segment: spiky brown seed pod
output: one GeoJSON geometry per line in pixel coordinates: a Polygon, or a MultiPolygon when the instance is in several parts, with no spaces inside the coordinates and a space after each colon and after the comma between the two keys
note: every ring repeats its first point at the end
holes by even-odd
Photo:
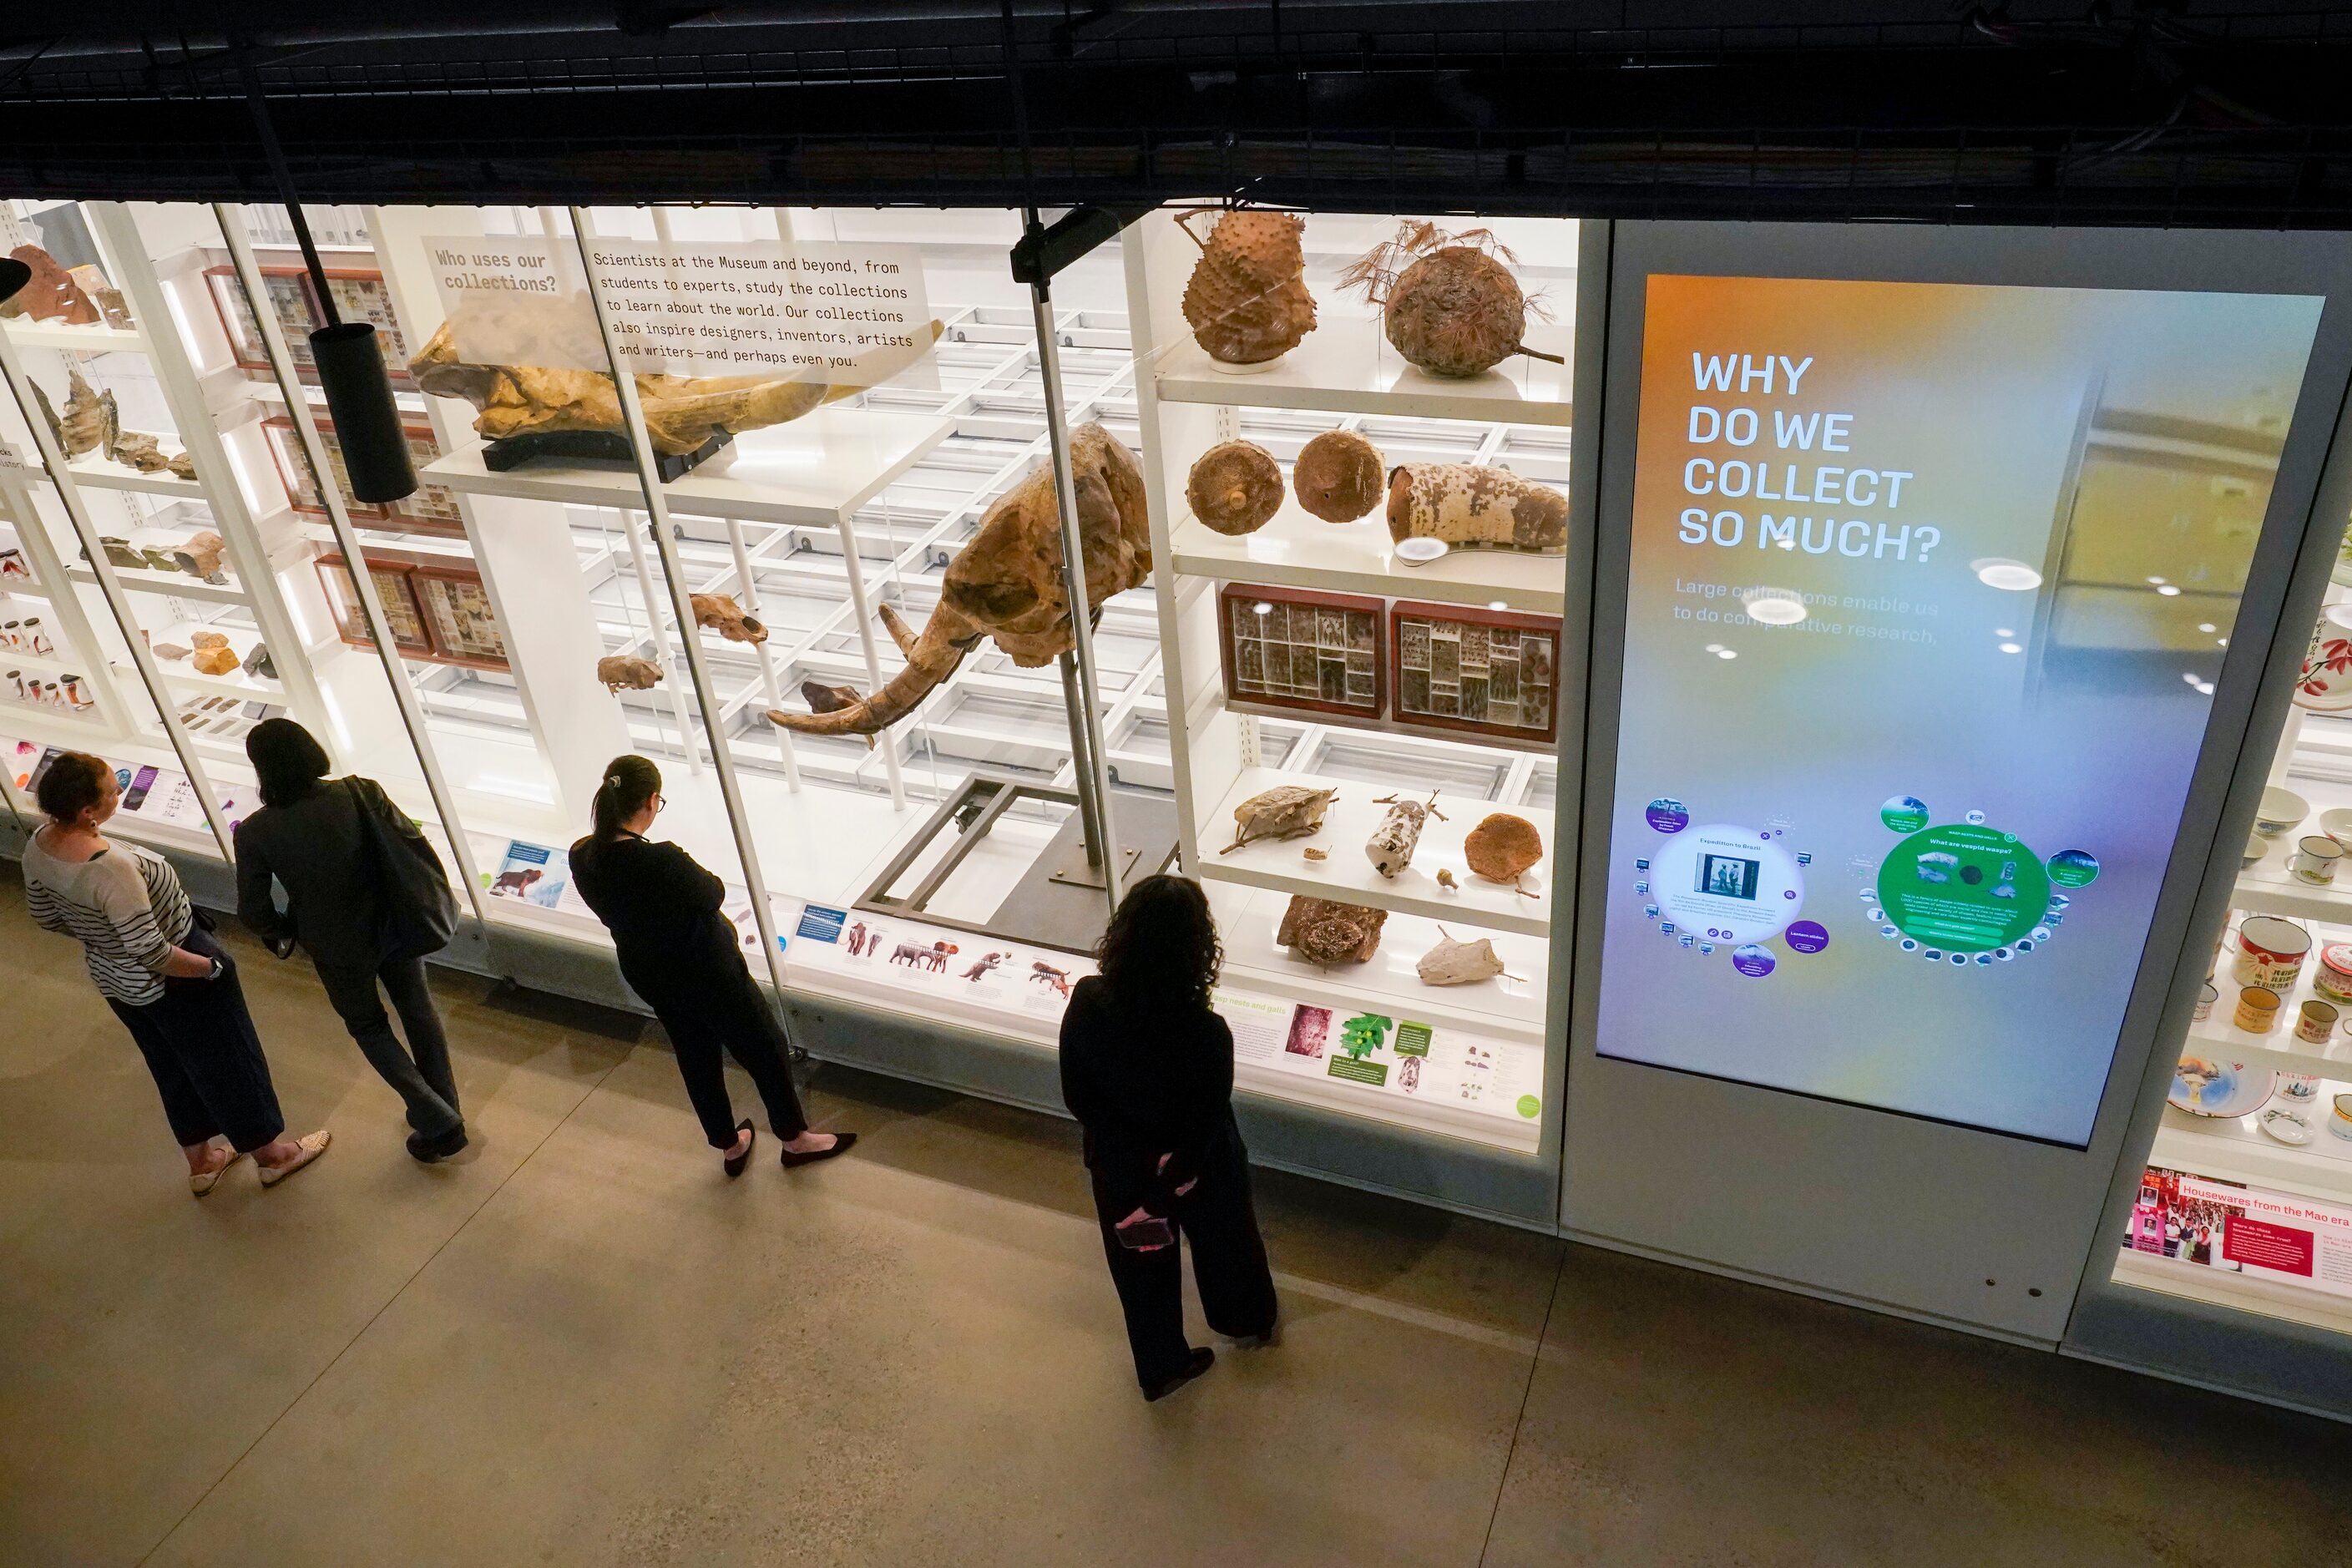
{"type": "Polygon", "coordinates": [[[1234,211],[1221,216],[1203,241],[1181,219],[1179,226],[1202,247],[1182,297],[1181,310],[1199,344],[1213,359],[1231,364],[1255,364],[1274,359],[1296,346],[1316,324],[1315,303],[1304,282],[1303,220],[1284,212],[1234,211]]]}

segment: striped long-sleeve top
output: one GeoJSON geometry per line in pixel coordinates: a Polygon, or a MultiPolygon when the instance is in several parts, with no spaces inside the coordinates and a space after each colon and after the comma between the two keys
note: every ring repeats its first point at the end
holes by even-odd
{"type": "Polygon", "coordinates": [[[77,864],[48,853],[38,834],[24,847],[22,868],[31,915],[41,927],[75,937],[83,946],[88,972],[105,996],[135,1007],[159,1000],[163,994],[162,972],[173,948],[185,939],[194,921],[190,901],[170,863],[137,847],[112,842],[100,855],[77,864]]]}

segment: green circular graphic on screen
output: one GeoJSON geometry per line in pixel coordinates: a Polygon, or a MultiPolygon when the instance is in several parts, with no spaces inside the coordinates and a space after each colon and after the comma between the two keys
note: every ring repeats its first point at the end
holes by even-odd
{"type": "Polygon", "coordinates": [[[1516,1104],[1516,1110],[1523,1118],[1533,1119],[1540,1114],[1541,1105],[1538,1098],[1532,1095],[1521,1095],[1516,1104]]]}
{"type": "Polygon", "coordinates": [[[1911,939],[1952,952],[1983,952],[2009,945],[2034,931],[2049,908],[2051,877],[2039,858],[2011,835],[1988,826],[1949,824],[1927,828],[1905,838],[1879,867],[1875,889],[1887,920],[1911,939]]]}
{"type": "Polygon", "coordinates": [[[2097,859],[2087,851],[2069,848],[2052,856],[2047,863],[2047,869],[2052,881],[2063,887],[2078,888],[2089,885],[2099,874],[2100,868],[2097,859]]]}
{"type": "Polygon", "coordinates": [[[1880,810],[1881,821],[1892,831],[1904,834],[1915,833],[1927,826],[1929,821],[1928,808],[1924,802],[1911,796],[1895,796],[1884,803],[1880,810]]]}

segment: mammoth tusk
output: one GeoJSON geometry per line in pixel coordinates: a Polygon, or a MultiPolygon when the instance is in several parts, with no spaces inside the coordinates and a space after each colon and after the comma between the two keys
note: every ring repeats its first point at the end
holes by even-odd
{"type": "Polygon", "coordinates": [[[903,718],[957,668],[968,652],[986,635],[984,627],[943,603],[927,624],[920,637],[906,647],[908,664],[883,689],[845,708],[825,713],[794,714],[772,709],[766,710],[771,721],[793,732],[824,735],[873,734],[903,718]]]}
{"type": "Polygon", "coordinates": [[[877,615],[904,656],[910,659],[915,657],[918,645],[918,637],[891,605],[884,604],[877,607],[877,615]]]}

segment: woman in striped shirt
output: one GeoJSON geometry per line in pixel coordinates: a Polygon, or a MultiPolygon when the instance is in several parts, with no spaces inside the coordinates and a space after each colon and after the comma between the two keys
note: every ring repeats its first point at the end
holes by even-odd
{"type": "Polygon", "coordinates": [[[35,786],[37,803],[51,821],[27,842],[21,865],[35,921],[82,942],[88,971],[145,1057],[198,1196],[210,1193],[228,1166],[247,1153],[255,1156],[264,1186],[273,1185],[322,1153],[331,1136],[324,1129],[289,1140],[232,959],[196,918],[171,864],[136,847],[110,843],[98,831],[120,803],[121,786],[112,768],[98,757],[68,751],[52,758],[35,786]]]}

